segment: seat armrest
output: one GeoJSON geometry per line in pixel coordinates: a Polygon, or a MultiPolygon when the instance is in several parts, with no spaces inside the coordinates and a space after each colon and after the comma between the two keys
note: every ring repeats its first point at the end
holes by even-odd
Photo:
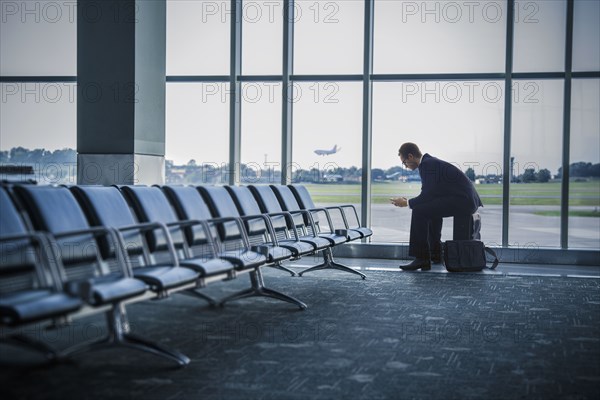
{"type": "Polygon", "coordinates": [[[297,214],[304,215],[302,216],[307,216],[311,226],[313,233],[313,237],[317,237],[317,231],[312,214],[309,210],[296,210],[292,211],[288,211],[291,215],[297,214]]]}
{"type": "Polygon", "coordinates": [[[346,208],[350,208],[353,212],[357,225],[357,227],[361,227],[360,219],[358,215],[358,213],[355,206],[350,204],[345,204],[347,205],[340,205],[339,207],[343,209],[346,208]]]}
{"type": "Polygon", "coordinates": [[[324,213],[326,217],[329,227],[329,232],[333,233],[335,231],[330,215],[328,210],[324,208],[313,208],[308,210],[312,213],[324,213]]]}
{"type": "Polygon", "coordinates": [[[254,245],[256,246],[251,246],[250,250],[254,252],[258,253],[266,257],[270,256],[269,255],[270,247],[266,245],[254,245]]]}
{"type": "Polygon", "coordinates": [[[173,222],[166,225],[169,227],[174,227],[176,226],[180,228],[184,228],[196,226],[200,225],[201,226],[208,241],[208,243],[213,252],[212,256],[217,258],[218,248],[217,243],[216,243],[209,226],[209,223],[214,220],[210,219],[211,220],[188,220],[173,222]]]}
{"type": "MultiPolygon", "coordinates": [[[[120,266],[125,277],[133,277],[133,273],[131,264],[125,248],[124,242],[122,237],[118,230],[101,226],[96,226],[88,228],[52,234],[52,238],[65,238],[90,234],[96,238],[101,236],[110,237],[115,247],[117,258],[117,262],[120,266]]],[[[60,260],[56,251],[55,246],[49,246],[50,253],[54,260],[60,260]]],[[[96,249],[96,256],[98,265],[102,265],[99,249],[96,249]]],[[[66,275],[61,267],[61,280],[66,279],[66,275]]],[[[99,272],[104,275],[105,270],[99,272]]]]}
{"type": "Polygon", "coordinates": [[[272,242],[276,245],[278,245],[276,235],[271,220],[268,215],[264,214],[258,214],[256,215],[243,216],[240,218],[244,221],[246,221],[254,219],[262,219],[264,222],[268,232],[272,239],[272,242]]]}
{"type": "Polygon", "coordinates": [[[40,251],[39,257],[39,262],[36,262],[34,266],[37,277],[39,282],[49,286],[51,284],[54,289],[58,291],[62,290],[62,285],[60,272],[59,272],[62,267],[61,265],[56,265],[51,262],[52,260],[57,263],[60,263],[60,259],[56,258],[51,250],[51,240],[48,235],[42,232],[29,232],[23,234],[7,236],[0,238],[0,243],[5,242],[12,242],[26,240],[32,245],[37,247],[40,251]],[[50,282],[48,282],[48,274],[50,274],[50,282]]]}
{"type": "Polygon", "coordinates": [[[349,225],[344,211],[342,207],[338,206],[329,206],[327,207],[323,207],[327,210],[335,210],[339,212],[342,218],[345,228],[348,229],[349,227],[349,225]]]}
{"type": "Polygon", "coordinates": [[[340,236],[348,237],[348,234],[349,230],[347,229],[337,229],[333,232],[337,235],[340,236]]]}
{"type": "MultiPolygon", "coordinates": [[[[164,236],[167,243],[168,252],[173,266],[178,266],[179,262],[173,242],[169,231],[166,225],[158,222],[147,222],[134,225],[123,227],[118,230],[119,232],[118,236],[122,246],[125,250],[125,242],[121,233],[124,232],[135,230],[141,233],[158,230],[162,232],[164,236]]],[[[151,262],[146,249],[144,249],[144,256],[146,264],[151,264],[151,262]]],[[[144,243],[144,248],[146,245],[144,243]]]]}
{"type": "Polygon", "coordinates": [[[206,221],[210,224],[218,224],[226,222],[235,222],[239,230],[246,249],[250,249],[250,242],[248,237],[247,232],[240,217],[216,217],[206,221]]]}

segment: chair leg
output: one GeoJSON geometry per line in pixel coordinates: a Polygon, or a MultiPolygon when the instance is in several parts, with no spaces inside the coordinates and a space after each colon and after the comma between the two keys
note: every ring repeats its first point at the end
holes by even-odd
{"type": "Polygon", "coordinates": [[[277,262],[274,264],[268,266],[270,267],[281,270],[285,271],[291,274],[292,278],[296,276],[296,273],[290,269],[282,265],[281,262],[277,262]]]}
{"type": "Polygon", "coordinates": [[[323,253],[324,261],[323,263],[313,267],[307,269],[298,273],[299,276],[301,276],[305,273],[318,270],[328,269],[332,269],[339,270],[347,272],[358,275],[363,279],[366,279],[366,275],[354,269],[334,261],[332,252],[331,248],[327,248],[323,253]]]}
{"type": "Polygon", "coordinates": [[[114,347],[115,343],[113,339],[109,337],[105,337],[97,340],[81,343],[70,347],[60,352],[59,357],[62,360],[76,356],[81,354],[95,351],[102,350],[109,348],[114,347]]]}
{"type": "Polygon", "coordinates": [[[260,269],[255,270],[250,272],[251,283],[251,287],[227,297],[220,302],[221,306],[230,301],[248,297],[269,297],[297,305],[302,310],[306,310],[307,305],[294,297],[287,295],[264,286],[264,281],[260,269]]]}
{"type": "Polygon", "coordinates": [[[263,287],[261,293],[262,296],[270,297],[276,299],[298,305],[302,310],[308,308],[306,304],[292,297],[278,291],[269,288],[263,287]]]}
{"type": "Polygon", "coordinates": [[[117,347],[124,347],[146,352],[163,357],[175,362],[180,366],[184,366],[190,363],[190,359],[184,355],[176,351],[167,349],[155,343],[129,333],[129,326],[123,306],[117,303],[111,310],[106,313],[108,329],[108,335],[104,338],[92,342],[82,343],[62,351],[60,354],[60,359],[69,358],[82,353],[117,347]]]}
{"type": "Polygon", "coordinates": [[[330,267],[334,269],[352,273],[360,276],[363,280],[366,279],[366,275],[352,268],[342,264],[340,264],[336,262],[332,262],[330,266],[330,267]]]}
{"type": "Polygon", "coordinates": [[[301,277],[305,273],[320,270],[325,269],[330,267],[325,263],[323,263],[309,268],[298,273],[298,276],[301,277]]]}
{"type": "Polygon", "coordinates": [[[182,366],[189,364],[190,360],[187,356],[175,350],[168,349],[158,344],[141,337],[129,333],[123,335],[120,345],[125,347],[130,348],[164,357],[173,361],[182,366]]]}
{"type": "Polygon", "coordinates": [[[210,307],[216,307],[217,305],[218,304],[216,300],[209,296],[201,292],[200,292],[196,289],[191,289],[184,291],[180,292],[181,294],[197,298],[204,300],[208,302],[210,307]]]}

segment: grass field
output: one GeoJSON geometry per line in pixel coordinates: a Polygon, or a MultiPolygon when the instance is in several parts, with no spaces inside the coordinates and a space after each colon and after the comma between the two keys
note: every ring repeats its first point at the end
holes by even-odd
{"type": "MultiPolygon", "coordinates": [[[[510,205],[549,206],[560,206],[561,183],[557,182],[547,183],[512,184],[510,190],[510,205]]],[[[361,186],[357,184],[306,184],[316,203],[339,203],[360,204],[360,194],[361,186]]],[[[421,186],[419,182],[406,183],[398,182],[375,182],[372,186],[372,204],[388,204],[390,197],[405,196],[410,198],[419,194],[421,186]]],[[[579,206],[600,207],[600,179],[587,182],[570,182],[570,206],[579,206]]],[[[482,199],[484,205],[502,205],[502,184],[486,184],[475,186],[482,199]]]]}
{"type": "MultiPolygon", "coordinates": [[[[596,210],[586,211],[576,211],[578,210],[569,211],[569,217],[600,217],[600,211],[596,210]]],[[[560,211],[538,211],[534,212],[535,215],[546,216],[554,216],[559,217],[560,215],[560,211]]]]}

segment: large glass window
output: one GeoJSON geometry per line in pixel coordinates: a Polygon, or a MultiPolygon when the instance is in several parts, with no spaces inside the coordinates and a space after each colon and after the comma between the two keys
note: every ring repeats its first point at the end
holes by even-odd
{"type": "Polygon", "coordinates": [[[600,80],[596,79],[573,79],[572,94],[570,159],[569,226],[569,247],[577,248],[600,249],[600,114],[600,80]]]}
{"type": "MultiPolygon", "coordinates": [[[[307,82],[294,85],[293,154],[293,182],[306,184],[317,205],[354,204],[360,212],[362,145],[361,135],[362,129],[362,84],[358,82],[307,82]]],[[[339,224],[339,220],[335,219],[334,223],[339,224]]]]}
{"type": "Polygon", "coordinates": [[[282,90],[282,84],[277,82],[248,82],[242,84],[241,159],[242,166],[241,175],[241,183],[250,184],[266,183],[277,184],[281,179],[281,130],[282,124],[281,120],[282,106],[281,102],[282,90]]]}
{"type": "Polygon", "coordinates": [[[166,177],[167,183],[199,183],[224,184],[228,182],[230,171],[228,167],[229,151],[229,111],[230,95],[228,83],[171,83],[167,85],[166,114],[166,177]]]}
{"type": "Polygon", "coordinates": [[[246,75],[278,75],[282,74],[283,18],[283,1],[264,1],[244,0],[242,12],[242,30],[243,34],[242,49],[242,72],[246,75]]]}
{"type": "Polygon", "coordinates": [[[7,164],[33,167],[33,174],[19,177],[23,179],[34,179],[43,184],[76,184],[76,106],[77,96],[75,84],[69,83],[1,83],[0,152],[0,164],[7,164]]]}
{"type": "Polygon", "coordinates": [[[512,135],[511,144],[512,175],[510,195],[509,241],[511,245],[522,247],[532,247],[547,246],[558,247],[560,243],[560,205],[561,183],[557,177],[562,161],[562,142],[563,120],[562,116],[564,84],[563,80],[527,81],[516,80],[513,85],[512,135]]]}
{"type": "Polygon", "coordinates": [[[76,36],[77,28],[77,5],[75,1],[12,1],[2,0],[0,3],[2,20],[0,24],[0,75],[7,76],[75,76],[77,69],[76,52],[77,42],[76,36]]]}
{"type": "Polygon", "coordinates": [[[167,0],[167,75],[229,75],[230,69],[230,42],[231,16],[231,5],[228,1],[194,0],[167,0]]]}
{"type": "MultiPolygon", "coordinates": [[[[77,91],[74,83],[58,82],[6,82],[1,84],[0,123],[0,164],[6,164],[31,167],[33,173],[20,176],[1,176],[10,179],[33,179],[43,184],[76,184],[76,107],[77,91]]],[[[76,50],[77,13],[75,2],[35,1],[0,1],[2,20],[0,24],[0,76],[75,76],[77,71],[76,50]]]]}
{"type": "Polygon", "coordinates": [[[600,2],[594,1],[581,0],[574,2],[573,51],[573,71],[596,71],[600,70],[600,2]]]}
{"type": "MultiPolygon", "coordinates": [[[[390,197],[405,196],[410,198],[419,194],[421,187],[419,175],[402,168],[398,155],[399,146],[405,142],[415,142],[423,152],[455,164],[473,178],[484,205],[479,211],[483,220],[482,236],[486,243],[501,244],[502,218],[502,184],[503,112],[503,83],[495,81],[459,81],[455,82],[438,81],[434,82],[379,82],[374,84],[373,115],[373,148],[372,224],[374,232],[373,242],[408,242],[411,212],[405,208],[397,208],[388,203],[390,197]]],[[[452,219],[447,217],[444,221],[443,234],[444,240],[452,237],[452,219]]]]}
{"type": "MultiPolygon", "coordinates": [[[[502,228],[502,179],[504,105],[504,83],[479,77],[480,81],[445,81],[446,77],[432,77],[430,81],[375,82],[373,99],[372,218],[375,242],[407,242],[410,211],[390,207],[388,197],[404,194],[411,197],[421,190],[417,177],[402,169],[396,153],[401,142],[414,141],[426,152],[453,162],[472,177],[483,200],[483,239],[490,244],[500,243],[502,228]]],[[[76,83],[40,82],[38,78],[77,75],[77,15],[94,19],[93,9],[78,10],[76,2],[0,0],[0,75],[30,77],[31,82],[3,82],[0,125],[0,163],[33,165],[36,179],[43,183],[75,183],[76,136],[76,83]]],[[[541,1],[514,1],[514,72],[532,72],[530,80],[516,79],[512,88],[511,139],[511,180],[509,245],[534,244],[541,246],[560,245],[560,194],[564,79],[536,80],[535,73],[560,72],[564,69],[567,0],[541,1]]],[[[501,73],[505,71],[507,1],[485,0],[478,2],[374,0],[374,74],[501,73]]],[[[293,180],[307,184],[319,204],[350,203],[360,206],[362,151],[362,82],[319,82],[294,82],[292,156],[293,180]]],[[[166,114],[167,183],[228,183],[230,176],[230,82],[168,83],[166,114]]],[[[294,18],[294,75],[355,75],[363,73],[365,1],[296,0],[294,18]]],[[[600,249],[598,209],[600,205],[600,80],[575,77],[572,82],[569,203],[569,247],[600,249]]],[[[230,74],[232,14],[231,0],[167,0],[167,76],[205,76],[230,74]]],[[[250,82],[247,76],[242,85],[241,141],[242,183],[279,182],[281,174],[282,84],[277,82],[250,82]]],[[[282,75],[284,1],[241,1],[242,75],[282,75]]],[[[600,72],[600,1],[575,0],[573,24],[573,71],[600,72]]],[[[451,236],[451,220],[445,222],[444,237],[451,236]]]]}
{"type": "Polygon", "coordinates": [[[566,15],[566,0],[556,0],[552,1],[515,1],[514,50],[514,61],[513,68],[514,72],[563,71],[564,67],[566,15]]]}
{"type": "Polygon", "coordinates": [[[504,72],[506,24],[506,1],[492,1],[463,2],[427,1],[397,1],[377,0],[375,4],[374,49],[374,72],[378,74],[427,73],[504,72]]]}
{"type": "Polygon", "coordinates": [[[295,2],[294,51],[294,74],[361,74],[363,70],[363,49],[364,3],[360,1],[301,0],[295,2]]]}

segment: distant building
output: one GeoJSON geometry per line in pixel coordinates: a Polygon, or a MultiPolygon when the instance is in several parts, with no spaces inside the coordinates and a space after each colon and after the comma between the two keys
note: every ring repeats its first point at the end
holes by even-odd
{"type": "Polygon", "coordinates": [[[343,181],[343,177],[341,175],[335,174],[326,174],[324,175],[323,176],[323,182],[332,183],[338,183],[343,181]]]}

